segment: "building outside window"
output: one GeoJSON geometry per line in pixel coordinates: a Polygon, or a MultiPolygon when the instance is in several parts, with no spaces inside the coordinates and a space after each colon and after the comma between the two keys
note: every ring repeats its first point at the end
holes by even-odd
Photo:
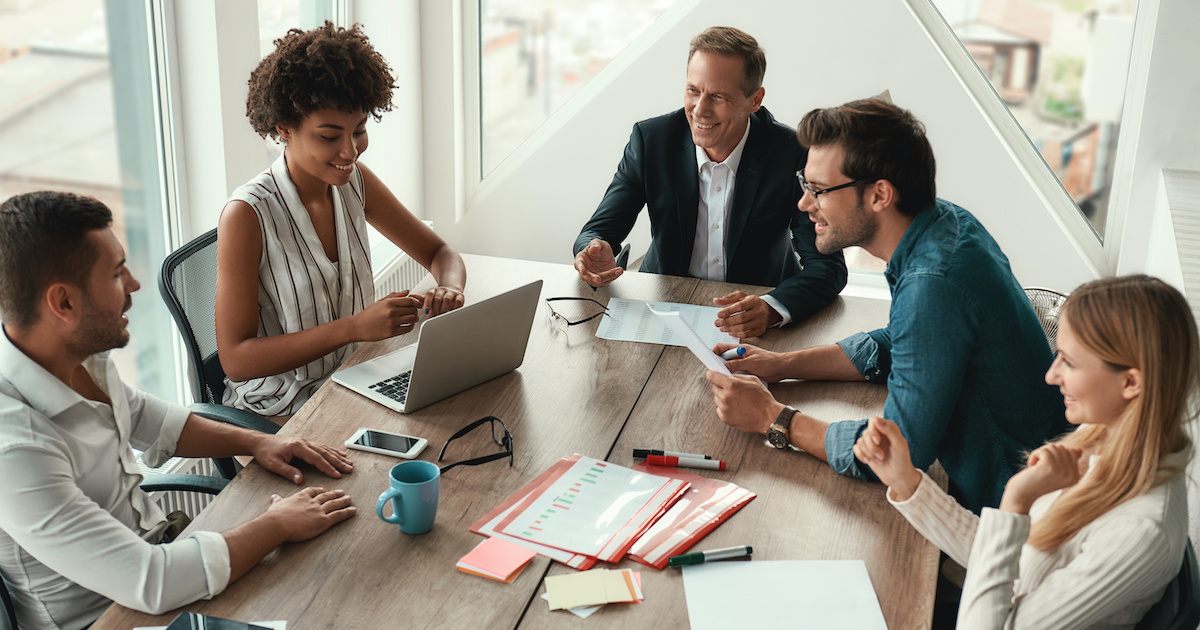
{"type": "Polygon", "coordinates": [[[1045,162],[1089,222],[1098,239],[1104,239],[1134,28],[1138,0],[933,0],[938,9],[1045,162]]]}
{"type": "Polygon", "coordinates": [[[159,119],[156,107],[156,74],[150,54],[151,30],[145,3],[105,0],[0,0],[0,200],[22,193],[44,190],[66,191],[96,197],[114,211],[114,231],[126,250],[129,268],[142,284],[129,314],[131,343],[112,353],[124,380],[167,400],[177,400],[180,393],[171,319],[156,289],[157,273],[168,250],[167,223],[161,177],[163,161],[158,147],[159,119]]]}
{"type": "Polygon", "coordinates": [[[600,71],[670,6],[675,0],[479,0],[480,36],[481,174],[485,176],[600,71]]]}

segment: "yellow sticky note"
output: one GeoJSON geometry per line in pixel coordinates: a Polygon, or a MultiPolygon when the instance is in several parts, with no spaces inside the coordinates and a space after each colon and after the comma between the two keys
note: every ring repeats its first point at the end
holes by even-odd
{"type": "Polygon", "coordinates": [[[589,571],[545,578],[550,611],[600,604],[638,601],[637,590],[634,585],[632,571],[611,571],[604,569],[596,569],[589,571]]]}
{"type": "Polygon", "coordinates": [[[555,610],[607,603],[607,591],[603,575],[609,572],[602,569],[588,571],[564,575],[547,577],[545,580],[550,610],[555,610]]]}

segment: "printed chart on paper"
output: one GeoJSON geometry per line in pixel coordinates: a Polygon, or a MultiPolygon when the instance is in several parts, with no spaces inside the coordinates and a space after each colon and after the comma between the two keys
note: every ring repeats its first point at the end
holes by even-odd
{"type": "Polygon", "coordinates": [[[649,302],[611,297],[607,306],[609,314],[603,318],[597,330],[597,337],[608,340],[642,342],[678,346],[686,346],[685,342],[672,333],[659,318],[655,316],[647,306],[651,306],[657,311],[678,312],[685,323],[689,325],[709,347],[719,343],[738,344],[739,340],[719,330],[714,323],[721,308],[668,302],[649,302]]]}

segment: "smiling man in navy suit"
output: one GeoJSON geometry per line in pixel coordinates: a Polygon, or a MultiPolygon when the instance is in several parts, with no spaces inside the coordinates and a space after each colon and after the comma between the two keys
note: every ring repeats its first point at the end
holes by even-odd
{"type": "Polygon", "coordinates": [[[777,122],[762,105],[766,58],[754,37],[732,27],[712,27],[697,35],[690,44],[683,109],[636,123],[610,188],[575,242],[575,266],[583,280],[594,286],[608,285],[623,273],[613,254],[627,237],[643,207],[648,208],[654,236],[640,271],[777,287],[763,296],[735,292],[715,300],[721,309],[716,325],[736,338],[756,337],[773,327],[804,320],[830,302],[847,283],[847,270],[841,253],[822,254],[816,249],[813,224],[795,210],[802,191],[795,177],[807,158],[792,129],[777,122]]]}

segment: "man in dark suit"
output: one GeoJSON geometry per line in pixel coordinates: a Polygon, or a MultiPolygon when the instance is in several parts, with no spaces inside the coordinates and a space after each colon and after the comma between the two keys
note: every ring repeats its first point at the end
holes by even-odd
{"type": "Polygon", "coordinates": [[[806,319],[831,301],[846,284],[847,272],[842,253],[822,254],[816,248],[813,224],[795,210],[802,191],[795,177],[807,158],[792,129],[777,122],[762,105],[766,57],[754,38],[735,28],[712,27],[691,40],[683,109],[636,124],[611,186],[574,244],[575,265],[582,279],[593,286],[606,286],[623,273],[613,254],[632,229],[643,206],[649,211],[654,239],[641,267],[641,271],[777,287],[763,296],[735,292],[714,301],[722,308],[715,325],[738,338],[759,336],[768,328],[806,319]]]}

